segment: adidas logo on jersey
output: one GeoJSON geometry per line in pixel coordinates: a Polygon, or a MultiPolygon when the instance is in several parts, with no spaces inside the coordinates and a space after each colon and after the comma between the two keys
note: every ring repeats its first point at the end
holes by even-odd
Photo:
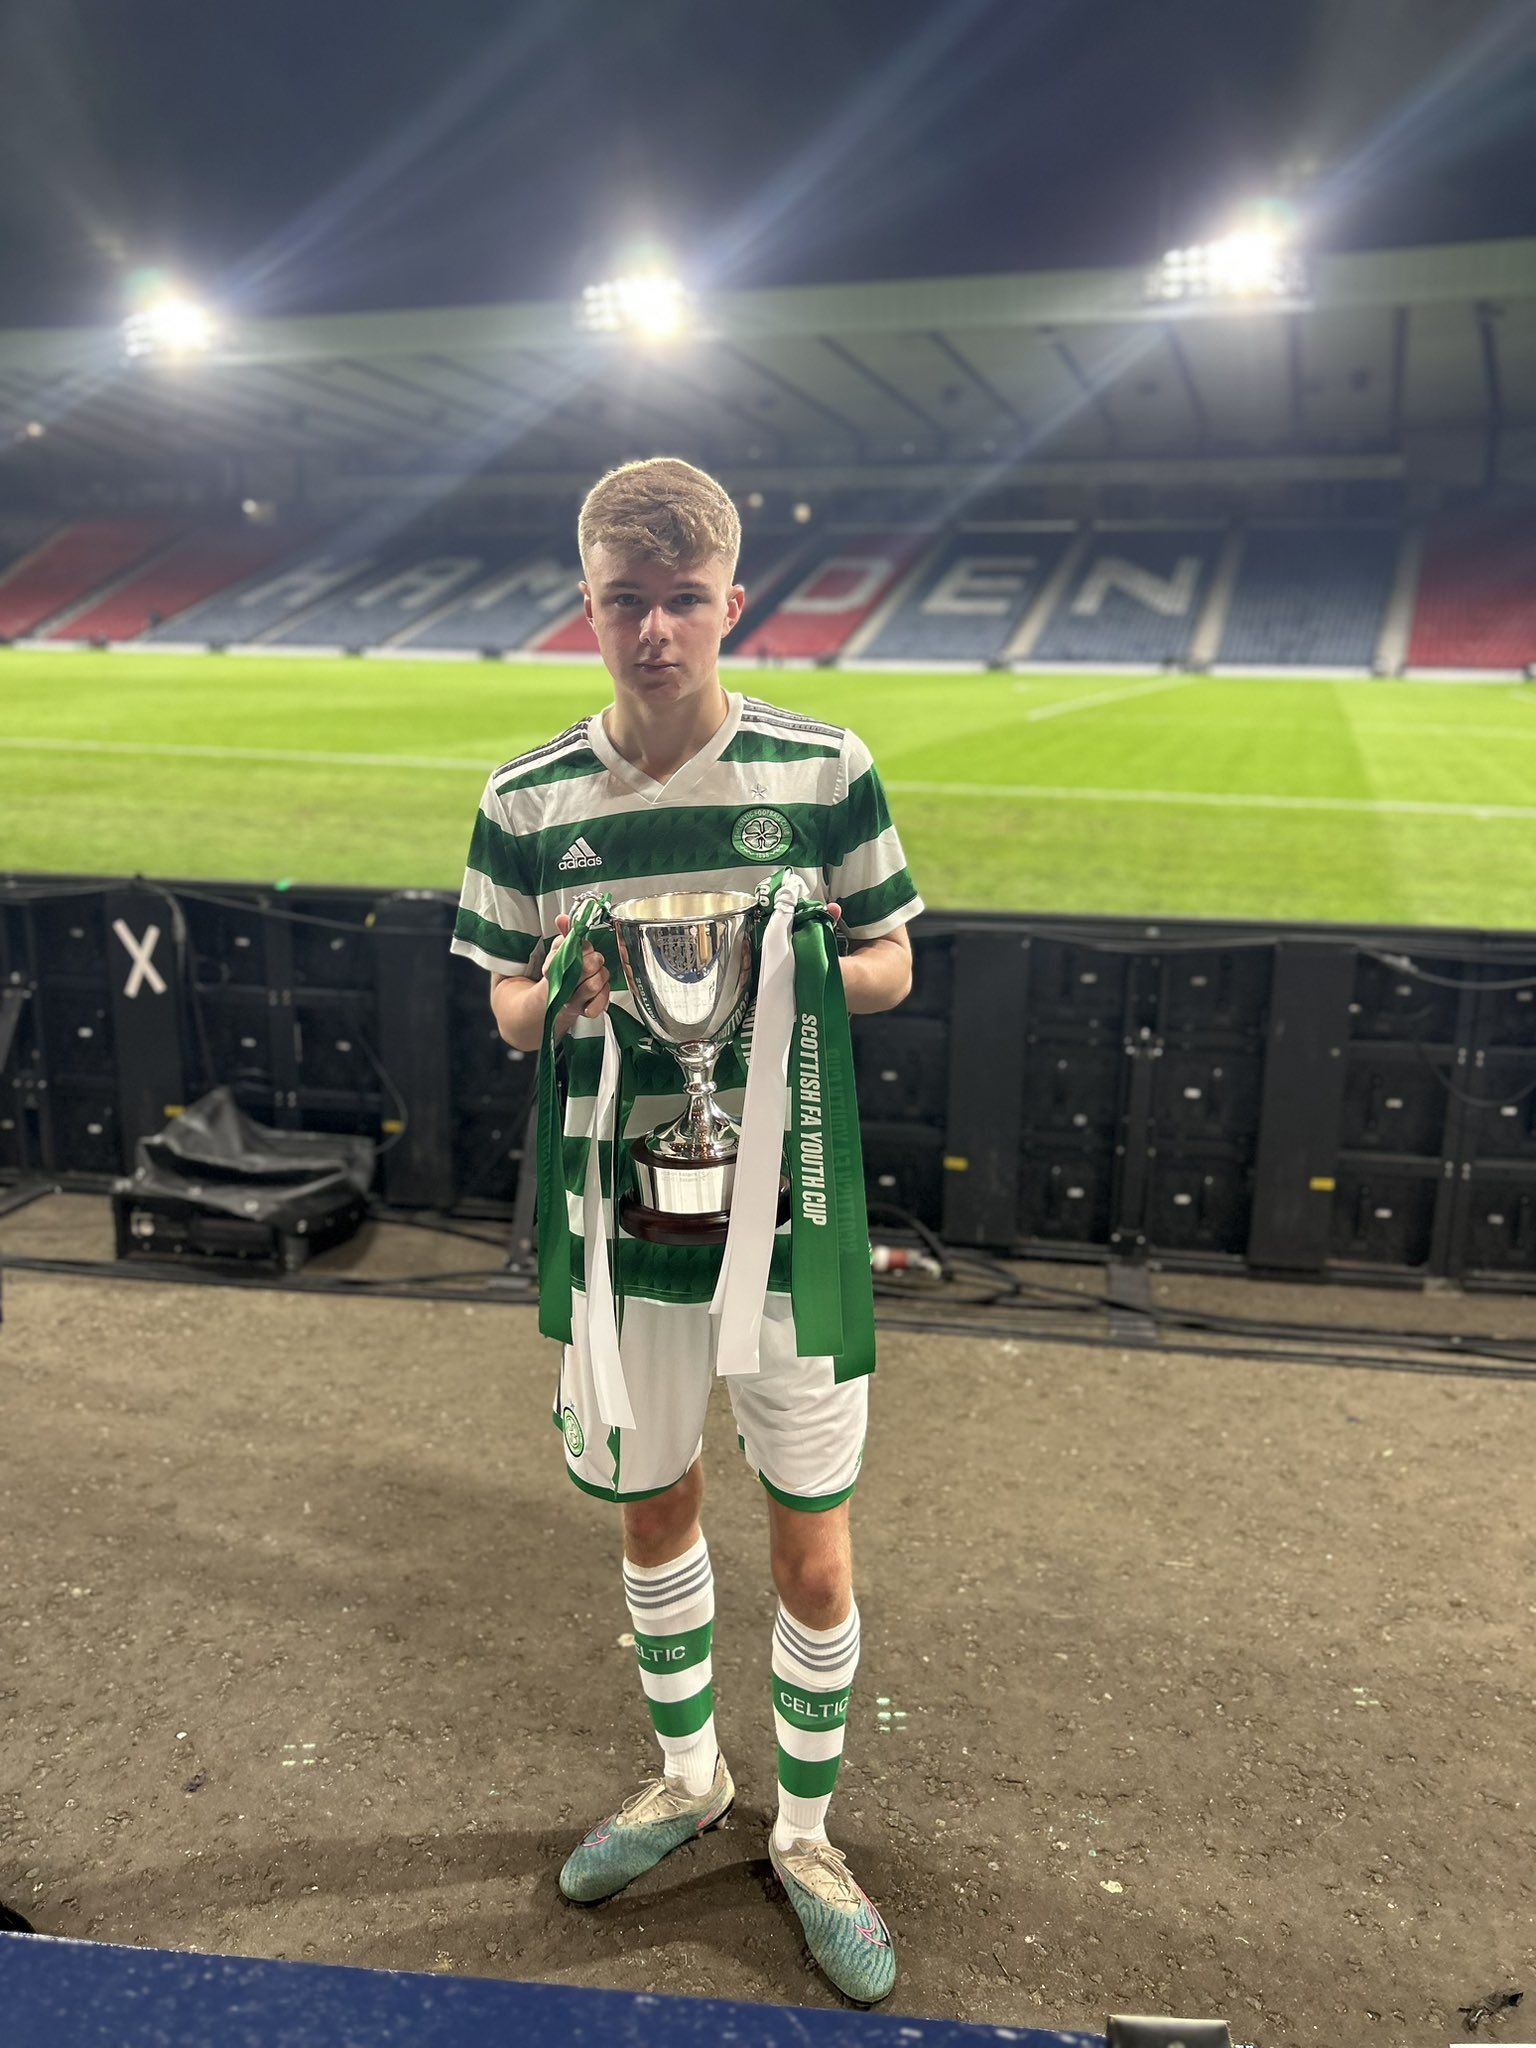
{"type": "Polygon", "coordinates": [[[565,872],[601,866],[601,856],[592,849],[584,837],[579,837],[558,863],[558,871],[565,872]]]}

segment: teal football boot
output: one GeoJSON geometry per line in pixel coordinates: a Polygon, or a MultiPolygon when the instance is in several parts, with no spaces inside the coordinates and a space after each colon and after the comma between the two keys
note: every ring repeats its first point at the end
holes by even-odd
{"type": "Polygon", "coordinates": [[[559,1875],[559,1887],[566,1898],[579,1903],[594,1903],[614,1895],[677,1848],[718,1824],[730,1809],[736,1790],[722,1755],[718,1754],[713,1781],[705,1795],[692,1795],[667,1779],[651,1779],[616,1812],[594,1828],[570,1855],[559,1875]]]}
{"type": "Polygon", "coordinates": [[[824,1841],[798,1837],[787,1850],[779,1851],[770,1831],[770,1860],[800,1921],[812,1956],[835,1987],[848,1999],[867,2006],[884,1999],[892,1989],[897,1974],[894,1944],[882,1917],[849,1871],[843,1853],[824,1841]]]}

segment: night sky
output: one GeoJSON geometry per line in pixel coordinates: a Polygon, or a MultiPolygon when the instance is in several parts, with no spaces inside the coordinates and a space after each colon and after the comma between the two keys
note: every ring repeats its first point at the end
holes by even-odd
{"type": "Polygon", "coordinates": [[[1215,229],[1228,203],[1302,174],[1302,214],[1315,247],[1358,248],[1536,233],[1536,4],[1518,0],[821,0],[362,0],[0,0],[0,327],[116,318],[128,273],[159,263],[246,316],[564,296],[624,261],[630,244],[656,237],[701,290],[1141,261],[1215,229]]]}

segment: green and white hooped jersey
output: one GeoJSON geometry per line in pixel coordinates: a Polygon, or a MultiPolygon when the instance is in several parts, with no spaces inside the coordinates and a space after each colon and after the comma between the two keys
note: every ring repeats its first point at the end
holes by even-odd
{"type": "MultiPolygon", "coordinates": [[[[598,713],[489,775],[476,819],[450,949],[496,974],[536,977],[556,933],[555,918],[597,888],[619,900],[678,890],[753,890],[778,868],[794,868],[814,894],[841,903],[844,922],[856,941],[882,936],[922,910],[868,747],[850,731],[730,691],[728,715],[718,732],[663,785],[614,750],[598,713]]],[[[673,1302],[708,1302],[722,1256],[718,1247],[663,1248],[620,1235],[618,1277],[623,1294],[673,1302]]],[[[566,1039],[565,1175],[579,1261],[582,1186],[602,1049],[602,1022],[581,1018],[566,1039]]],[[[623,1135],[641,1135],[681,1112],[685,1099],[676,1058],[660,1049],[634,1054],[636,1097],[623,1135]]],[[[723,1107],[740,1116],[745,1074],[740,1041],[722,1054],[715,1074],[723,1107]]],[[[788,1225],[775,1248],[769,1290],[788,1292],[788,1225]]],[[[613,999],[633,1012],[627,993],[613,999]]]]}

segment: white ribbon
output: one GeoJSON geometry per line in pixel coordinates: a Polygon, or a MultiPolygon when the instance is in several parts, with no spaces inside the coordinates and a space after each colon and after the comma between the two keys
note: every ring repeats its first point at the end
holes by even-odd
{"type": "Polygon", "coordinates": [[[621,1136],[612,1126],[620,1071],[620,1052],[612,1023],[605,1011],[602,1019],[604,1040],[597,1096],[594,1106],[583,1190],[583,1230],[585,1250],[585,1309],[573,1303],[575,1316],[586,1328],[572,1328],[578,1347],[584,1334],[599,1415],[606,1425],[634,1429],[635,1422],[623,1374],[611,1274],[601,1178],[600,1145],[603,1134],[610,1131],[615,1152],[621,1136]]]}
{"type": "Polygon", "coordinates": [[[710,1314],[718,1318],[717,1375],[742,1375],[758,1372],[760,1331],[775,1237],[788,1099],[788,1056],[794,1020],[794,961],[790,934],[794,908],[808,890],[803,878],[791,870],[777,891],[763,937],[750,1057],[727,1236],[710,1314]]]}

